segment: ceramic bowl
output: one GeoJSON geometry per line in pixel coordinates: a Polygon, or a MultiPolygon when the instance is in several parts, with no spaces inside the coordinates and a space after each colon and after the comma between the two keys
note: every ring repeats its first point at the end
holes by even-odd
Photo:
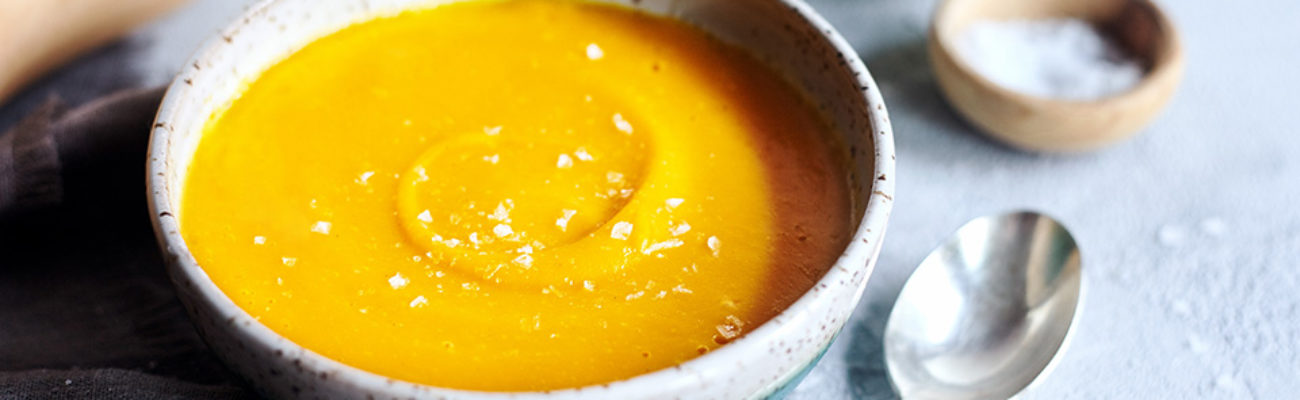
{"type": "Polygon", "coordinates": [[[1150,0],[945,0],[934,14],[929,37],[929,52],[936,79],[950,103],[968,120],[995,139],[1023,150],[1065,152],[1092,150],[1130,137],[1154,119],[1169,101],[1180,81],[1184,70],[1184,57],[1178,33],[1170,19],[1150,0]],[[1006,89],[979,74],[955,53],[953,46],[958,35],[975,21],[1028,20],[1047,18],[1079,18],[1092,23],[1140,61],[1146,69],[1146,76],[1133,89],[1117,95],[1092,101],[1071,101],[1032,96],[1006,89]]]}
{"type": "Polygon", "coordinates": [[[148,190],[154,226],[173,281],[198,330],[221,359],[260,392],[274,398],[583,399],[758,398],[783,395],[811,368],[849,318],[872,272],[893,204],[894,150],[890,125],[880,92],[855,52],[826,21],[800,0],[608,0],[613,3],[684,21],[749,51],[790,78],[827,114],[851,152],[850,173],[854,199],[855,236],[826,276],[785,311],[733,343],[677,366],[606,384],[556,391],[495,393],[455,390],[399,381],[339,363],[289,341],[253,319],[217,287],[194,258],[179,232],[180,203],[188,167],[207,123],[214,113],[237,97],[242,85],[304,45],[349,25],[411,9],[437,6],[447,0],[277,0],[261,2],[199,51],[172,84],[162,104],[152,133],[148,164],[148,190]]]}

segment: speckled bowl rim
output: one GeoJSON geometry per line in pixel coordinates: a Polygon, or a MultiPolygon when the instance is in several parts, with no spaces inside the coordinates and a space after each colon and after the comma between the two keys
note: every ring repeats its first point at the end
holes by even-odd
{"type": "MultiPolygon", "coordinates": [[[[816,284],[778,315],[739,339],[706,354],[675,366],[617,381],[569,389],[531,392],[486,392],[443,388],[397,380],[341,363],[300,346],[257,322],[222,291],[198,264],[179,232],[179,222],[173,211],[168,180],[171,122],[176,118],[178,104],[191,94],[188,79],[183,72],[172,82],[159,109],[150,140],[147,167],[148,200],[155,232],[172,274],[183,274],[201,298],[224,315],[233,315],[230,323],[243,322],[237,329],[279,353],[296,354],[308,368],[334,372],[361,392],[420,397],[431,396],[478,399],[631,398],[646,397],[646,387],[658,393],[681,393],[733,367],[734,360],[747,353],[763,353],[781,331],[804,329],[811,323],[807,311],[819,304],[834,301],[833,290],[817,290],[853,282],[854,292],[851,298],[855,307],[860,299],[879,253],[893,205],[895,162],[893,134],[884,100],[874,80],[852,46],[821,16],[802,0],[772,0],[791,9],[826,38],[836,52],[838,58],[853,74],[866,107],[863,111],[871,125],[863,134],[872,136],[874,178],[863,178],[871,182],[870,194],[853,237],[836,262],[816,284]],[[865,260],[864,265],[848,265],[857,260],[865,260]]],[[[230,42],[230,34],[248,22],[248,17],[271,5],[276,0],[263,0],[246,12],[245,16],[206,42],[190,61],[195,68],[221,46],[230,42]]],[[[785,383],[810,367],[830,342],[819,347],[804,366],[788,372],[785,383]]],[[[781,388],[781,381],[771,383],[764,395],[781,388]]],[[[839,330],[846,321],[841,320],[835,328],[839,330]]]]}

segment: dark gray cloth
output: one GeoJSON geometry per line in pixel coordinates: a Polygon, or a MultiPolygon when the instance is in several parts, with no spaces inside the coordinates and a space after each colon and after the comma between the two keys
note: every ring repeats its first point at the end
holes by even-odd
{"type": "Polygon", "coordinates": [[[144,187],[146,142],[162,91],[157,89],[121,92],[68,111],[56,101],[49,102],[0,137],[0,399],[63,399],[67,398],[152,399],[223,399],[256,397],[219,362],[200,339],[179,302],[166,275],[148,217],[144,187]]]}
{"type": "MultiPolygon", "coordinates": [[[[128,185],[127,178],[143,179],[143,173],[134,177],[105,174],[105,168],[126,171],[133,163],[142,165],[151,121],[162,95],[162,88],[119,92],[70,111],[64,110],[56,99],[52,99],[17,125],[14,130],[0,138],[0,218],[60,203],[65,190],[99,189],[89,182],[128,185]]],[[[95,193],[71,193],[77,195],[95,196],[95,193]]]]}
{"type": "Polygon", "coordinates": [[[105,368],[107,369],[62,371],[41,370],[13,373],[0,373],[0,398],[9,399],[44,398],[49,399],[115,399],[132,400],[201,398],[210,399],[241,399],[249,396],[237,387],[218,385],[206,385],[186,382],[128,370],[105,368]]]}

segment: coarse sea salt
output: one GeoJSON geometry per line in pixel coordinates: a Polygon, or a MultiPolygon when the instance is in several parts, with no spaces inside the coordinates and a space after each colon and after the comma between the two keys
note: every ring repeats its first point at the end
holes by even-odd
{"type": "Polygon", "coordinates": [[[1061,19],[990,21],[975,22],[958,35],[955,45],[956,53],[979,74],[1004,88],[1034,96],[1076,101],[1089,101],[1113,96],[1126,92],[1139,84],[1145,72],[1141,64],[1101,34],[1094,26],[1082,19],[1061,19]]]}

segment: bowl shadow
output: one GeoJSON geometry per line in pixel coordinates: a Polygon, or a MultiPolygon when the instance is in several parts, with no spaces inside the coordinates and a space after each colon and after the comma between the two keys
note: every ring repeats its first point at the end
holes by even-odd
{"type": "Polygon", "coordinates": [[[867,299],[859,306],[859,314],[847,329],[851,339],[844,354],[845,363],[848,367],[845,371],[849,391],[852,399],[875,400],[891,400],[899,398],[895,393],[889,380],[883,346],[883,333],[896,293],[886,296],[879,296],[874,299],[867,299]]]}
{"type": "Polygon", "coordinates": [[[940,141],[953,142],[960,146],[989,147],[1008,152],[1017,153],[1021,151],[994,141],[969,122],[951,106],[942,93],[930,64],[926,37],[917,37],[868,54],[863,54],[864,62],[868,65],[888,104],[895,110],[906,110],[909,117],[895,122],[897,130],[904,133],[895,135],[898,148],[926,149],[926,145],[940,141]]]}

